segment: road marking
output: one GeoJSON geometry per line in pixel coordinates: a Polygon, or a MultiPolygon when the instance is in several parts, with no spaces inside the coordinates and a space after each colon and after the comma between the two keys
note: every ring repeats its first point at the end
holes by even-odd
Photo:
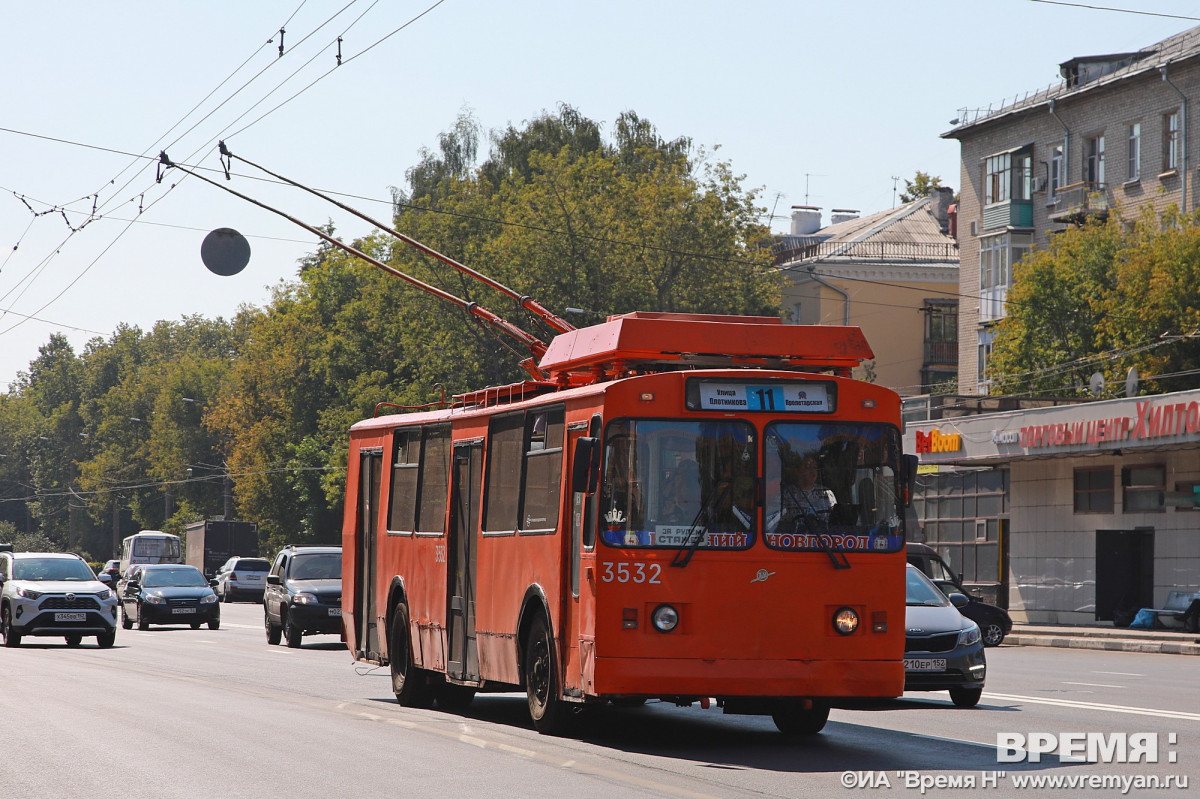
{"type": "Polygon", "coordinates": [[[1112,684],[1099,684],[1080,682],[1063,681],[1063,684],[1093,687],[1118,688],[1125,688],[1125,686],[1112,684]]]}
{"type": "Polygon", "coordinates": [[[1194,713],[1098,703],[1040,697],[1033,697],[1018,695],[995,694],[986,691],[983,697],[996,700],[1023,702],[1081,709],[1087,709],[1118,713],[1131,714],[1191,721],[1200,721],[1200,713],[1194,713]]]}
{"type": "Polygon", "coordinates": [[[1119,676],[1143,677],[1147,675],[1140,673],[1128,673],[1124,672],[1102,671],[1095,671],[1091,673],[1119,676]]]}

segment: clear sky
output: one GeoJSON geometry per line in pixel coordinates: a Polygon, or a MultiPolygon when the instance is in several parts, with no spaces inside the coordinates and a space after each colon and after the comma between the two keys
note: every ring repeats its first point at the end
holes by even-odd
{"type": "MultiPolygon", "coordinates": [[[[607,126],[625,109],[651,121],[664,138],[688,136],[742,173],[781,233],[792,204],[852,209],[870,213],[892,207],[905,179],[922,170],[959,189],[958,144],[941,138],[960,108],[986,107],[1058,81],[1058,64],[1075,56],[1135,50],[1200,23],[1200,12],[1196,0],[1114,0],[1074,6],[1029,0],[681,1],[441,0],[244,0],[8,3],[4,2],[0,115],[0,391],[25,369],[54,331],[65,333],[79,352],[93,336],[108,337],[122,323],[148,329],[158,320],[194,315],[230,317],[240,304],[265,305],[271,286],[295,276],[297,260],[317,247],[315,236],[175,169],[157,183],[155,157],[163,147],[173,161],[219,170],[215,141],[223,136],[233,152],[304,183],[355,197],[349,203],[387,220],[389,186],[405,186],[405,172],[466,109],[488,130],[521,123],[564,102],[607,126]],[[209,230],[234,227],[251,241],[251,264],[237,277],[216,278],[199,261],[200,244],[209,230]],[[1100,10],[1099,6],[1134,9],[1143,14],[1100,10]]],[[[318,226],[330,220],[347,239],[368,233],[367,225],[304,195],[255,179],[240,164],[230,185],[318,226]]]]}

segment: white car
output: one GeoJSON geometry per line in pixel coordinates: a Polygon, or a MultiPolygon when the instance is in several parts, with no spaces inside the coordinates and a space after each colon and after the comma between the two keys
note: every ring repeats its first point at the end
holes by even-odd
{"type": "Polygon", "coordinates": [[[270,561],[264,558],[235,556],[231,558],[217,570],[214,576],[216,583],[216,593],[222,602],[231,602],[238,598],[245,598],[260,603],[263,599],[267,574],[270,569],[270,561]]]}
{"type": "Polygon", "coordinates": [[[78,646],[84,636],[95,636],[99,648],[111,647],[115,642],[118,608],[115,592],[96,577],[89,565],[78,555],[66,553],[24,553],[2,552],[0,556],[0,631],[6,647],[19,647],[23,636],[57,636],[65,638],[68,646],[78,646]]]}

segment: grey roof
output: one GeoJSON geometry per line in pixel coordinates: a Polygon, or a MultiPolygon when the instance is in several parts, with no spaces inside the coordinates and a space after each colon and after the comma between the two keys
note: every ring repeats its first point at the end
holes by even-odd
{"type": "Polygon", "coordinates": [[[925,197],[891,209],[829,225],[810,235],[782,237],[776,248],[777,262],[791,263],[818,259],[908,261],[937,262],[958,261],[957,241],[944,230],[936,214],[937,205],[933,197],[925,197]]]}
{"type": "Polygon", "coordinates": [[[1166,38],[1159,42],[1134,52],[1073,58],[1063,63],[1063,67],[1073,64],[1101,61],[1105,59],[1125,61],[1129,63],[1104,75],[1073,86],[1066,78],[1060,83],[1041,90],[1031,91],[1002,102],[999,108],[973,109],[961,109],[956,127],[942,134],[942,138],[954,138],[975,127],[997,119],[1047,104],[1051,101],[1070,97],[1156,70],[1161,66],[1200,55],[1200,25],[1166,38]]]}

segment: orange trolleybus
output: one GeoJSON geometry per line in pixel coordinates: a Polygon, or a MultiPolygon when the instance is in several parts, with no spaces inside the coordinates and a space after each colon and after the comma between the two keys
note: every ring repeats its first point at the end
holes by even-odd
{"type": "MultiPolygon", "coordinates": [[[[904,509],[915,475],[915,457],[901,455],[899,396],[887,389],[850,378],[852,368],[873,355],[858,327],[783,325],[778,318],[632,313],[578,330],[532,300],[319,192],[239,157],[245,163],[336,204],[423,252],[505,294],[558,333],[548,344],[478,305],[423,283],[318,229],[172,161],[163,152],[159,161],[288,219],[329,243],[454,305],[478,321],[528,347],[530,381],[463,394],[430,410],[367,419],[351,427],[343,532],[343,626],[350,650],[358,661],[390,666],[394,693],[403,706],[463,707],[480,691],[524,690],[538,731],[559,733],[588,705],[661,699],[682,705],[718,703],[726,713],[770,715],[783,733],[815,733],[825,725],[831,703],[842,698],[899,696],[904,682],[904,509]]],[[[243,261],[209,265],[223,275],[241,268],[243,261]]],[[[235,156],[220,143],[225,176],[235,156]]]]}
{"type": "Polygon", "coordinates": [[[902,694],[904,634],[904,511],[915,466],[901,452],[899,397],[885,388],[849,378],[850,369],[873,355],[858,327],[782,325],[777,318],[638,313],[555,336],[538,365],[545,378],[461,395],[444,408],[367,419],[351,427],[343,541],[345,633],[356,660],[390,667],[394,692],[402,705],[462,707],[480,691],[525,690],[533,723],[540,732],[560,733],[581,707],[657,698],[683,705],[716,701],[725,713],[770,715],[783,733],[815,733],[824,726],[831,702],[848,697],[893,697],[902,694]]]}

